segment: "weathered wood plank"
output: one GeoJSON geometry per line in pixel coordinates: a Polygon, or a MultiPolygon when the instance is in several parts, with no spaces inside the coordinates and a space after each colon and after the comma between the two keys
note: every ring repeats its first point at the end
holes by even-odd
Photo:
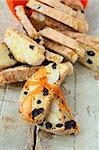
{"type": "Polygon", "coordinates": [[[99,122],[99,118],[96,119],[96,114],[98,114],[97,112],[99,104],[99,81],[96,81],[94,78],[95,73],[92,72],[85,68],[81,66],[77,66],[76,79],[76,110],[78,113],[78,120],[80,121],[81,127],[81,131],[80,135],[76,137],[75,148],[77,150],[81,150],[85,149],[92,150],[98,150],[99,148],[99,139],[97,137],[97,131],[99,131],[99,124],[97,127],[97,122],[99,122]]]}

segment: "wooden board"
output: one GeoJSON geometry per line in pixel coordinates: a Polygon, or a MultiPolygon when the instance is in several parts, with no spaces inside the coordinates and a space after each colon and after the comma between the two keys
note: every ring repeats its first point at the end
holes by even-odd
{"type": "MultiPolygon", "coordinates": [[[[77,119],[80,122],[81,126],[81,132],[79,136],[73,137],[74,136],[68,137],[69,136],[60,137],[54,136],[54,138],[52,138],[45,142],[46,147],[45,150],[56,150],[54,149],[61,150],[99,150],[99,80],[96,80],[95,77],[96,73],[93,72],[82,66],[78,64],[75,66],[75,70],[73,75],[69,77],[64,82],[62,86],[64,93],[67,94],[68,103],[73,109],[77,119]]],[[[22,84],[18,83],[0,87],[0,150],[32,150],[33,142],[33,140],[32,125],[22,120],[18,111],[18,106],[19,94],[22,87],[22,84]]],[[[23,30],[21,26],[11,13],[6,5],[4,0],[3,0],[1,1],[0,2],[0,42],[3,41],[3,36],[7,27],[13,26],[19,30],[23,30]]],[[[93,34],[99,35],[99,4],[98,0],[89,0],[89,4],[88,9],[86,14],[87,18],[87,19],[90,25],[90,33],[93,34]]]]}

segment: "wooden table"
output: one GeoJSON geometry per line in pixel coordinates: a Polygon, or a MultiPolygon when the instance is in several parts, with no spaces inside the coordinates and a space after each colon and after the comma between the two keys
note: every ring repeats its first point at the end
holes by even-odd
{"type": "MultiPolygon", "coordinates": [[[[67,136],[61,137],[53,136],[55,137],[46,141],[46,150],[99,150],[99,80],[96,80],[95,77],[96,73],[93,72],[82,66],[78,64],[76,64],[74,72],[74,74],[64,81],[63,85],[62,85],[64,93],[68,94],[67,97],[69,105],[72,107],[77,119],[81,125],[81,132],[78,136],[74,137],[69,137],[67,136]]],[[[19,94],[22,87],[22,84],[18,83],[17,84],[13,84],[0,87],[0,150],[31,150],[33,145],[33,140],[32,125],[22,120],[18,111],[18,106],[19,94]]],[[[0,3],[0,42],[3,41],[3,37],[7,27],[13,26],[19,30],[23,30],[21,26],[11,13],[5,3],[5,0],[1,0],[0,3]]],[[[97,0],[89,0],[89,5],[86,16],[88,21],[90,25],[90,33],[93,34],[99,35],[99,1],[97,0]]]]}

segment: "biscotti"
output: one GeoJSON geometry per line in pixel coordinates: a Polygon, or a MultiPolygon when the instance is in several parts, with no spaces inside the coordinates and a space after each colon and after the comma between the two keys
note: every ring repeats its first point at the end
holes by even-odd
{"type": "MultiPolygon", "coordinates": [[[[43,39],[33,26],[28,18],[25,13],[24,7],[22,6],[17,6],[16,9],[16,13],[21,23],[30,37],[34,39],[34,41],[41,45],[43,45],[44,44],[43,39]]],[[[62,62],[64,58],[62,57],[64,56],[61,56],[52,52],[50,52],[47,50],[46,49],[45,55],[46,59],[53,62],[57,63],[57,64],[62,62]]]]}
{"type": "Polygon", "coordinates": [[[9,68],[1,71],[0,74],[0,85],[13,83],[26,81],[27,79],[31,77],[34,73],[35,72],[39,69],[39,67],[35,67],[25,66],[16,66],[18,67],[9,68]]]}
{"type": "Polygon", "coordinates": [[[66,106],[68,105],[55,95],[55,97],[53,99],[49,113],[45,120],[39,125],[38,125],[40,129],[45,130],[47,132],[49,132],[53,134],[60,135],[66,135],[64,134],[68,135],[66,134],[70,135],[73,134],[75,135],[79,133],[79,127],[76,122],[73,115],[72,114],[69,110],[69,106],[66,106]]]}
{"type": "Polygon", "coordinates": [[[21,62],[22,63],[26,63],[33,66],[37,66],[41,64],[44,60],[45,58],[44,54],[45,50],[44,47],[43,47],[38,44],[33,40],[27,36],[21,33],[20,33],[14,29],[10,28],[11,29],[8,29],[6,33],[4,38],[5,42],[9,48],[11,52],[17,61],[21,62]]]}
{"type": "Polygon", "coordinates": [[[45,29],[39,31],[42,36],[51,40],[65,46],[70,48],[74,50],[79,56],[83,57],[84,55],[84,49],[81,47],[80,47],[79,43],[75,40],[57,31],[51,28],[48,27],[44,28],[45,29]]]}
{"type": "Polygon", "coordinates": [[[31,38],[35,36],[37,36],[37,32],[36,31],[34,27],[33,29],[33,26],[28,18],[25,13],[24,7],[21,5],[22,6],[17,6],[15,7],[16,13],[17,16],[20,21],[24,27],[28,34],[31,38]]]}
{"type": "Polygon", "coordinates": [[[72,31],[76,31],[74,30],[68,26],[65,25],[60,22],[59,23],[56,19],[55,21],[54,19],[47,16],[43,14],[36,11],[32,11],[34,12],[32,13],[30,19],[32,23],[35,27],[38,32],[40,30],[47,26],[53,28],[53,29],[57,29],[59,31],[66,31],[64,30],[69,31],[67,30],[72,31]]]}
{"type": "Polygon", "coordinates": [[[52,50],[61,55],[64,56],[65,59],[71,61],[73,63],[75,63],[78,59],[79,57],[77,53],[76,53],[71,49],[67,47],[54,42],[48,39],[44,38],[44,46],[49,49],[52,50]]]}
{"type": "Polygon", "coordinates": [[[60,0],[61,2],[62,3],[67,5],[72,8],[76,10],[80,10],[78,9],[82,10],[83,14],[84,12],[84,7],[82,3],[81,4],[81,0],[71,0],[73,1],[69,0],[60,0]]]}
{"type": "Polygon", "coordinates": [[[82,21],[67,14],[61,11],[55,9],[39,2],[34,0],[30,0],[27,4],[28,7],[32,8],[32,9],[41,13],[54,19],[66,25],[67,25],[72,28],[80,32],[87,32],[88,30],[88,24],[83,21],[82,21]]]}
{"type": "Polygon", "coordinates": [[[71,63],[67,62],[68,63],[62,63],[58,64],[58,65],[54,63],[50,63],[50,64],[44,67],[44,66],[39,69],[25,84],[21,92],[20,97],[20,105],[19,109],[24,119],[26,119],[32,122],[32,123],[36,123],[38,124],[42,122],[46,116],[48,114],[53,97],[54,93],[53,90],[53,86],[60,85],[64,79],[67,75],[72,73],[73,71],[73,67],[71,63]],[[51,90],[50,88],[51,86],[51,90]]]}
{"type": "Polygon", "coordinates": [[[84,14],[80,11],[82,10],[77,10],[77,11],[73,9],[65,4],[64,4],[58,0],[52,1],[54,0],[37,0],[40,2],[50,6],[51,7],[66,13],[72,16],[81,20],[83,19],[84,22],[84,14]]]}
{"type": "Polygon", "coordinates": [[[42,37],[40,37],[39,33],[38,33],[29,19],[25,13],[25,10],[23,6],[21,5],[15,7],[16,13],[17,16],[20,22],[25,30],[25,31],[28,35],[28,36],[32,38],[36,41],[37,41],[38,44],[43,45],[43,41],[42,37]]]}
{"type": "Polygon", "coordinates": [[[99,50],[94,49],[93,47],[82,44],[82,46],[85,50],[85,56],[81,58],[80,57],[80,62],[85,66],[92,70],[99,72],[99,50]]]}
{"type": "Polygon", "coordinates": [[[14,58],[10,51],[6,45],[7,44],[3,43],[0,45],[0,70],[14,66],[17,62],[14,58]]]}
{"type": "Polygon", "coordinates": [[[51,61],[57,64],[61,63],[62,61],[63,63],[64,57],[60,55],[53,52],[51,52],[47,50],[46,50],[45,54],[45,58],[49,61],[51,61]]]}

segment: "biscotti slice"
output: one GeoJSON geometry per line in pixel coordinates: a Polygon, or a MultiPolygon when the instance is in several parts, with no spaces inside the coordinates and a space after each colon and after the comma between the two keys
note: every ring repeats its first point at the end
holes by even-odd
{"type": "Polygon", "coordinates": [[[50,64],[44,67],[44,66],[39,69],[26,83],[23,88],[20,95],[19,109],[24,119],[26,119],[32,122],[32,123],[36,123],[38,124],[42,122],[47,115],[49,111],[50,107],[53,97],[54,93],[53,90],[53,86],[56,87],[56,86],[61,84],[65,77],[73,72],[73,67],[71,63],[67,62],[68,63],[62,63],[58,64],[58,65],[54,63],[50,63],[50,64]]]}
{"type": "Polygon", "coordinates": [[[49,49],[52,50],[61,55],[64,56],[65,59],[71,61],[73,63],[75,63],[78,59],[79,57],[77,53],[76,53],[71,49],[65,46],[63,46],[48,39],[44,38],[44,46],[49,49]]]}
{"type": "Polygon", "coordinates": [[[51,40],[65,46],[70,48],[74,50],[80,57],[83,57],[84,55],[84,49],[81,47],[80,47],[79,43],[75,40],[57,31],[51,28],[48,27],[44,28],[45,29],[39,31],[42,36],[51,40]]]}
{"type": "Polygon", "coordinates": [[[83,13],[84,11],[84,7],[82,3],[81,4],[81,0],[60,0],[61,2],[61,3],[65,4],[70,7],[75,9],[76,10],[77,10],[81,9],[83,13]]]}
{"type": "Polygon", "coordinates": [[[69,15],[68,14],[61,11],[55,9],[39,2],[34,0],[30,0],[27,4],[27,6],[34,10],[39,12],[56,20],[64,24],[69,26],[74,29],[80,32],[87,32],[88,30],[88,24],[81,20],[73,17],[69,15]]]}
{"type": "Polygon", "coordinates": [[[39,34],[33,26],[33,25],[25,13],[25,10],[23,6],[21,4],[20,6],[16,6],[15,8],[16,12],[16,14],[20,22],[23,26],[27,34],[36,41],[37,41],[38,44],[43,45],[43,41],[42,36],[41,38],[39,34]]]}
{"type": "Polygon", "coordinates": [[[53,134],[60,135],[66,135],[64,134],[69,135],[73,134],[75,135],[79,133],[79,127],[76,122],[72,113],[70,112],[69,107],[64,101],[57,97],[57,95],[55,95],[52,102],[49,113],[45,120],[39,125],[38,125],[40,129],[44,130],[53,134]]]}
{"type": "Polygon", "coordinates": [[[61,63],[62,61],[63,63],[64,57],[60,55],[53,52],[51,52],[47,50],[46,50],[45,54],[45,58],[49,61],[55,62],[57,64],[61,63]]]}
{"type": "Polygon", "coordinates": [[[33,40],[27,36],[21,33],[20,33],[14,29],[10,28],[11,29],[8,29],[5,35],[5,39],[4,37],[5,42],[9,48],[11,52],[17,61],[21,62],[22,63],[26,63],[33,66],[37,66],[41,64],[44,60],[45,58],[44,54],[45,50],[44,47],[43,47],[38,44],[33,40]]]}
{"type": "Polygon", "coordinates": [[[14,58],[10,51],[6,45],[7,44],[3,43],[0,45],[0,70],[14,66],[17,62],[14,58]]]}
{"type": "Polygon", "coordinates": [[[65,25],[60,22],[58,22],[58,21],[51,18],[43,14],[36,11],[33,11],[33,12],[30,17],[30,19],[32,23],[35,27],[36,30],[38,31],[42,29],[47,26],[53,28],[54,29],[58,29],[60,31],[66,31],[64,30],[69,31],[67,30],[71,31],[75,31],[76,33],[76,31],[68,26],[65,25]]]}
{"type": "Polygon", "coordinates": [[[95,50],[93,47],[82,44],[82,46],[85,50],[85,56],[81,58],[80,57],[80,62],[85,66],[92,70],[99,72],[99,50],[95,50]]]}
{"type": "Polygon", "coordinates": [[[9,68],[1,71],[0,74],[0,85],[13,83],[17,82],[21,82],[25,81],[33,75],[35,71],[36,72],[39,68],[40,67],[36,67],[24,66],[16,66],[18,67],[9,68]]]}
{"type": "Polygon", "coordinates": [[[24,7],[21,5],[20,6],[16,6],[15,8],[16,12],[16,14],[18,18],[26,30],[29,36],[32,37],[37,36],[37,32],[36,31],[34,27],[33,29],[33,26],[28,18],[25,13],[24,7]]]}
{"type": "Polygon", "coordinates": [[[37,0],[40,2],[50,6],[51,7],[66,13],[74,17],[79,19],[83,19],[84,21],[84,15],[81,11],[81,10],[76,11],[74,10],[70,7],[66,5],[61,2],[59,1],[61,0],[54,0],[56,1],[50,0],[37,0]]]}

